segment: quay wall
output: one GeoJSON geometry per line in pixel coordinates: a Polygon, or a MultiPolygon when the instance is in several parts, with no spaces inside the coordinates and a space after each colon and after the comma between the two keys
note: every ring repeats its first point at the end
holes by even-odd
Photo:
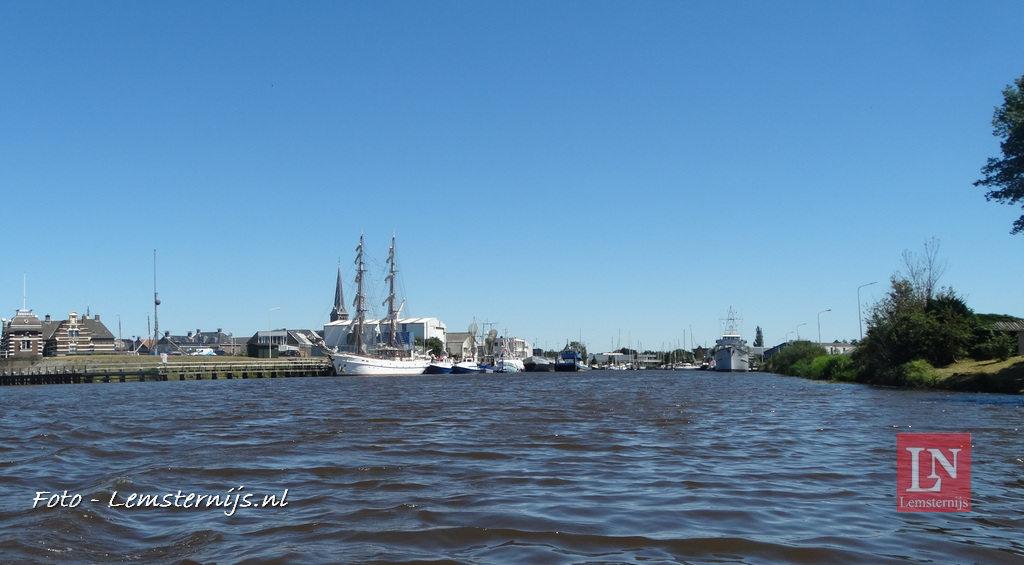
{"type": "Polygon", "coordinates": [[[22,385],[165,381],[299,377],[304,376],[329,376],[334,374],[332,364],[324,358],[277,360],[264,360],[236,357],[225,359],[170,358],[168,363],[162,363],[159,358],[123,356],[96,356],[85,358],[54,358],[33,362],[0,362],[0,386],[22,385]]]}

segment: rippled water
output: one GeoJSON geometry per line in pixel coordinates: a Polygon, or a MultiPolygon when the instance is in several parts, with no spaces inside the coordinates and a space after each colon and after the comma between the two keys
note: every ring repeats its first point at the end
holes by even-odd
{"type": "Polygon", "coordinates": [[[384,378],[308,378],[6,387],[0,391],[0,562],[291,563],[449,562],[454,563],[874,563],[892,561],[1005,563],[1024,559],[1024,397],[908,391],[819,383],[764,374],[728,375],[699,372],[619,372],[384,378]],[[972,513],[896,513],[895,434],[908,431],[972,433],[972,513]],[[241,492],[239,507],[185,507],[188,494],[231,498],[241,492]],[[46,508],[47,496],[32,509],[38,491],[82,496],[78,506],[46,508]],[[167,495],[167,507],[129,508],[130,494],[167,495]],[[275,495],[277,504],[261,507],[265,495],[275,495]]]}

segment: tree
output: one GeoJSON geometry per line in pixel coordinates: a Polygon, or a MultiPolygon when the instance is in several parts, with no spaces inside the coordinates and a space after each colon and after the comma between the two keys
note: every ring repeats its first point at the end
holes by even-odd
{"type": "Polygon", "coordinates": [[[935,294],[938,281],[946,270],[946,262],[938,260],[939,241],[934,238],[924,243],[924,255],[919,257],[909,250],[905,250],[902,255],[906,272],[905,279],[909,282],[920,305],[924,306],[935,294]]]}
{"type": "Polygon", "coordinates": [[[445,347],[443,342],[439,338],[435,337],[430,338],[426,339],[425,344],[427,351],[436,357],[441,357],[445,352],[445,347]]]}
{"type": "Polygon", "coordinates": [[[920,299],[923,291],[907,279],[892,277],[891,282],[892,287],[887,296],[873,307],[868,324],[868,333],[854,354],[863,380],[887,384],[907,384],[908,380],[907,368],[910,363],[924,361],[934,367],[946,366],[964,357],[973,345],[977,320],[972,310],[950,289],[944,289],[922,303],[920,299]]]}
{"type": "Polygon", "coordinates": [[[753,345],[755,347],[764,347],[764,341],[762,329],[757,325],[755,332],[755,339],[753,345]]]}
{"type": "MultiPolygon", "coordinates": [[[[987,201],[995,200],[1000,203],[1012,205],[1024,201],[1024,75],[1003,90],[1004,102],[1002,106],[996,107],[992,123],[994,136],[1001,138],[1000,147],[1003,155],[1001,159],[989,158],[986,165],[981,172],[986,176],[973,184],[989,189],[985,196],[987,201]]],[[[1024,233],[1024,214],[1013,225],[1012,234],[1024,233]]]]}
{"type": "Polygon", "coordinates": [[[827,356],[826,350],[818,344],[808,341],[801,340],[788,343],[764,362],[767,370],[774,373],[792,376],[811,377],[810,367],[815,358],[827,356]]]}
{"type": "Polygon", "coordinates": [[[588,359],[587,354],[587,349],[585,345],[576,341],[574,341],[568,344],[567,349],[579,352],[585,363],[588,359]]]}

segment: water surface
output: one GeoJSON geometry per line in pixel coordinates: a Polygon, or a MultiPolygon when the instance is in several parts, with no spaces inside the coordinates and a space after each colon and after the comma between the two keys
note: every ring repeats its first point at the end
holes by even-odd
{"type": "Polygon", "coordinates": [[[766,374],[729,375],[691,371],[608,372],[376,378],[299,378],[5,387],[0,395],[0,561],[26,563],[76,562],[161,563],[623,563],[1020,562],[1024,557],[1024,437],[1021,432],[1024,400],[1016,396],[910,391],[821,383],[766,374]],[[895,434],[902,432],[972,433],[972,513],[896,513],[895,434]],[[82,496],[76,507],[31,508],[38,491],[82,496]],[[133,493],[149,495],[167,507],[133,507],[127,500],[133,493]],[[219,496],[227,507],[187,504],[189,495],[219,496]]]}

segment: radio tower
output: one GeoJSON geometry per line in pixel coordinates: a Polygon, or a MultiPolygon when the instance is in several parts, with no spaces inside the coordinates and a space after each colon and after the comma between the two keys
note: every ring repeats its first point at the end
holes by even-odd
{"type": "Polygon", "coordinates": [[[156,250],[154,250],[154,267],[153,265],[154,275],[154,334],[155,338],[153,346],[155,347],[156,342],[160,339],[157,311],[160,304],[160,301],[157,296],[156,269],[156,250]]]}

